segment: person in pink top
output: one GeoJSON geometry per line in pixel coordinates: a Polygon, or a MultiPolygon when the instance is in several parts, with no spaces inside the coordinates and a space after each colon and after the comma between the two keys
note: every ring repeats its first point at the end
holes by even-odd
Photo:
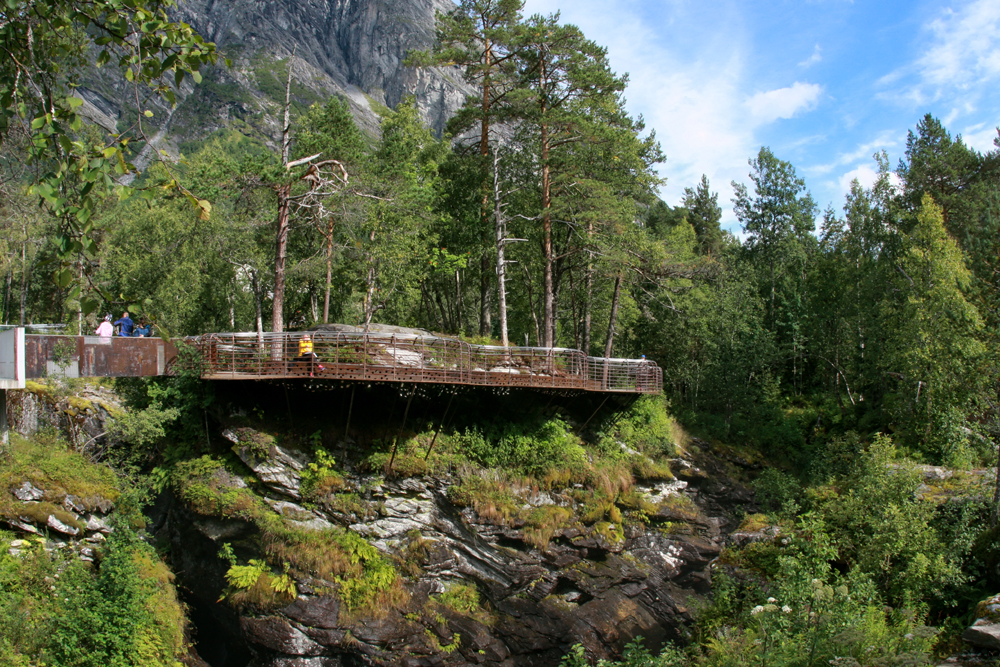
{"type": "Polygon", "coordinates": [[[111,322],[112,315],[108,313],[105,317],[103,322],[97,328],[96,332],[97,336],[109,338],[113,336],[114,330],[113,326],[111,322]]]}

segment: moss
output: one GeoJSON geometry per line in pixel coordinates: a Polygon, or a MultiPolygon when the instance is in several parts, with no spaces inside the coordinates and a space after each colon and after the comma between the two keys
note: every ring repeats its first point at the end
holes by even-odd
{"type": "Polygon", "coordinates": [[[625,510],[634,510],[649,515],[655,514],[658,509],[657,505],[649,500],[645,494],[633,490],[618,497],[616,503],[625,510]]]}
{"type": "Polygon", "coordinates": [[[203,515],[254,520],[269,511],[263,503],[251,490],[234,486],[231,475],[225,468],[223,462],[208,456],[177,463],[169,475],[177,494],[196,512],[203,515]]]}
{"type": "Polygon", "coordinates": [[[274,447],[276,443],[276,438],[272,435],[249,428],[241,427],[232,429],[238,440],[238,444],[234,445],[233,449],[238,452],[240,447],[245,447],[254,457],[265,460],[271,458],[274,454],[274,447]]]}
{"type": "Polygon", "coordinates": [[[352,518],[352,523],[373,518],[377,515],[376,504],[363,500],[356,493],[338,493],[327,495],[319,499],[319,503],[327,512],[345,515],[352,518]]]}
{"type": "Polygon", "coordinates": [[[613,546],[624,542],[624,535],[621,523],[606,522],[602,521],[595,524],[593,529],[593,533],[598,536],[606,543],[613,546]]]}
{"type": "Polygon", "coordinates": [[[140,664],[156,664],[154,656],[175,656],[183,654],[186,650],[184,631],[186,620],[185,608],[178,598],[174,582],[174,575],[164,563],[151,552],[138,550],[133,557],[141,578],[146,582],[144,605],[150,614],[151,624],[141,632],[137,640],[140,656],[140,664]]]}
{"type": "Polygon", "coordinates": [[[52,388],[47,385],[30,380],[25,380],[25,391],[40,396],[51,396],[53,392],[52,388]]]}
{"type": "Polygon", "coordinates": [[[670,494],[658,505],[657,514],[669,514],[672,520],[678,520],[688,523],[696,523],[701,516],[701,511],[695,503],[688,497],[682,494],[670,494]]]}
{"type": "MultiPolygon", "coordinates": [[[[7,491],[19,487],[26,481],[45,492],[45,499],[50,502],[61,502],[68,493],[77,496],[89,510],[97,497],[115,501],[119,496],[114,473],[108,467],[92,463],[82,454],[69,450],[68,445],[54,437],[36,436],[29,439],[12,432],[9,447],[0,456],[0,516],[14,518],[20,510],[14,507],[22,505],[7,491]]],[[[58,510],[57,518],[64,515],[70,519],[69,525],[76,525],[70,516],[58,510]]]]}
{"type": "Polygon", "coordinates": [[[85,525],[68,512],[61,508],[49,502],[26,503],[14,502],[5,514],[7,518],[15,519],[19,517],[25,517],[35,524],[44,526],[51,515],[63,524],[81,531],[85,529],[85,525]]]}
{"type": "Polygon", "coordinates": [[[748,514],[743,520],[737,530],[741,532],[755,532],[763,529],[770,525],[770,522],[766,514],[748,514]]]}
{"type": "Polygon", "coordinates": [[[666,462],[657,462],[645,456],[633,456],[630,460],[632,473],[635,478],[644,480],[655,481],[669,481],[675,478],[669,466],[666,462]]]}
{"type": "Polygon", "coordinates": [[[96,410],[93,403],[89,400],[81,398],[77,396],[69,396],[67,399],[68,406],[72,409],[82,412],[96,413],[96,410]]]}

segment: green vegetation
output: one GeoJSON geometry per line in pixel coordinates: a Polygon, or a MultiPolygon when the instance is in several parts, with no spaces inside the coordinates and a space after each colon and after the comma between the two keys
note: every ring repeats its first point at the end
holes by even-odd
{"type": "Polygon", "coordinates": [[[23,515],[38,519],[44,524],[49,513],[68,525],[79,527],[78,522],[57,504],[61,503],[67,494],[75,496],[86,506],[91,507],[98,499],[117,500],[120,494],[114,472],[106,466],[93,464],[83,455],[69,449],[66,443],[60,440],[53,429],[30,439],[12,433],[10,446],[0,452],[0,489],[6,490],[19,487],[26,481],[45,491],[45,502],[30,504],[19,501],[9,492],[0,493],[0,516],[14,520],[23,515]]]}
{"type": "Polygon", "coordinates": [[[43,526],[50,514],[70,527],[83,528],[82,524],[60,506],[68,493],[75,496],[74,502],[93,510],[97,504],[113,499],[118,506],[110,521],[114,529],[104,544],[95,547],[97,566],[82,562],[72,550],[47,550],[45,538],[31,537],[12,550],[13,535],[0,531],[0,627],[0,663],[13,666],[48,665],[69,667],[146,665],[172,667],[187,653],[184,639],[185,613],[173,585],[173,576],[158,554],[135,533],[135,492],[127,497],[120,494],[121,482],[110,468],[92,462],[50,434],[29,439],[13,434],[10,447],[0,454],[0,516],[13,520],[22,515],[43,526]],[[9,491],[27,481],[45,491],[45,501],[22,504],[9,491]]]}
{"type": "MultiPolygon", "coordinates": [[[[432,426],[365,444],[359,470],[390,478],[454,472],[448,498],[543,551],[567,535],[616,549],[637,525],[670,534],[696,534],[705,517],[684,495],[646,496],[636,484],[715,474],[672,464],[687,449],[705,451],[730,475],[753,486],[761,513],[745,517],[740,528],[764,539],[721,554],[712,597],[699,611],[685,660],[700,665],[918,664],[949,646],[969,608],[1000,585],[997,517],[992,492],[970,467],[995,467],[1000,433],[1000,283],[1000,150],[974,151],[929,114],[916,125],[895,171],[882,153],[872,187],[853,184],[841,210],[820,211],[794,166],[763,146],[750,159],[749,182],[732,190],[741,239],[720,230],[719,195],[704,176],[675,207],[656,198],[660,144],[624,109],[625,78],[611,71],[605,50],[554,16],[522,17],[520,2],[465,0],[442,21],[434,52],[411,55],[413,63],[460,63],[476,91],[439,138],[423,126],[414,99],[383,109],[378,139],[363,136],[343,99],[322,100],[294,79],[289,160],[307,159],[291,169],[260,143],[256,104],[221,71],[197,72],[215,63],[215,49],[162,13],[163,1],[14,3],[7,8],[24,19],[0,26],[8,51],[33,58],[0,62],[4,202],[0,210],[4,320],[81,322],[92,331],[99,312],[130,306],[168,336],[216,331],[297,328],[328,321],[416,326],[482,341],[523,341],[607,356],[647,356],[663,369],[665,396],[642,398],[614,422],[579,424],[557,408],[458,416],[436,439],[432,426]],[[118,69],[167,99],[188,75],[204,87],[176,111],[176,122],[204,124],[212,139],[185,147],[184,165],[154,164],[132,188],[118,185],[146,138],[139,126],[154,110],[126,109],[117,135],[83,123],[73,87],[88,49],[104,64],[114,48],[125,52],[118,69]],[[920,463],[954,467],[948,479],[921,476],[920,463]],[[275,220],[289,223],[287,246],[276,248],[275,220]],[[226,130],[213,121],[221,109],[235,118],[226,130]],[[498,127],[518,129],[499,141],[498,127]]],[[[116,416],[106,460],[132,478],[145,471],[199,514],[251,522],[260,536],[229,568],[230,602],[264,610],[294,597],[296,575],[325,580],[357,619],[402,604],[402,573],[415,577],[427,546],[411,538],[397,565],[347,529],[311,531],[269,508],[234,454],[213,441],[214,394],[199,377],[196,355],[183,346],[175,377],[115,383],[129,408],[116,416]]],[[[175,646],[146,615],[146,581],[166,581],[137,543],[128,540],[93,573],[74,564],[79,592],[65,592],[84,628],[117,613],[152,665],[175,646]],[[99,589],[106,602],[83,605],[82,599],[99,589]]],[[[115,475],[51,439],[15,440],[2,454],[0,489],[34,480],[48,495],[37,505],[0,498],[0,515],[77,521],[58,506],[66,495],[119,499],[115,475]]],[[[349,516],[372,517],[379,507],[346,487],[321,433],[291,436],[314,456],[302,475],[306,503],[349,516]]],[[[135,647],[117,634],[113,648],[87,647],[45,606],[14,623],[45,624],[48,636],[110,664],[135,647]]],[[[288,61],[259,57],[248,64],[271,113],[283,104],[288,61]]],[[[675,648],[655,658],[633,643],[625,664],[678,664],[675,648]]],[[[41,648],[23,632],[2,646],[17,657],[41,648]]],[[[50,402],[74,386],[68,381],[28,389],[50,402]]],[[[67,399],[66,415],[79,420],[96,409],[85,400],[67,399]]],[[[430,635],[440,650],[455,650],[460,638],[443,632],[430,635]]],[[[273,441],[248,442],[254,455],[267,456],[273,441]]],[[[64,366],[71,350],[61,344],[52,361],[64,366]]],[[[347,349],[341,359],[360,360],[367,352],[347,349]]],[[[55,567],[38,554],[40,577],[55,567]]],[[[24,595],[43,591],[32,578],[24,595]]],[[[465,604],[457,591],[445,606],[465,604]]]]}

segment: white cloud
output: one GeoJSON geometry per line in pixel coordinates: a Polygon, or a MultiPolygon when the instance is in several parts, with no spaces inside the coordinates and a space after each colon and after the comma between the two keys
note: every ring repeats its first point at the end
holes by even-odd
{"type": "MultiPolygon", "coordinates": [[[[679,6],[659,15],[660,24],[645,17],[641,0],[582,0],[562,6],[562,21],[578,25],[588,37],[607,47],[612,68],[619,73],[629,72],[631,83],[625,94],[631,114],[643,114],[648,128],[654,129],[668,159],[658,170],[668,181],[659,194],[670,206],[679,204],[685,187],[694,187],[704,173],[710,179],[712,191],[718,191],[724,226],[736,224],[731,211],[731,180],[744,180],[748,172],[747,159],[756,153],[759,145],[754,136],[754,127],[748,123],[745,102],[749,51],[743,30],[745,25],[737,6],[725,14],[727,23],[713,23],[709,31],[700,26],[697,50],[684,49],[662,36],[669,31],[691,31],[691,5],[679,6]]],[[[557,0],[529,0],[525,13],[554,11],[557,0]]]]}
{"type": "MultiPolygon", "coordinates": [[[[831,190],[836,189],[840,194],[840,201],[843,202],[844,198],[850,191],[852,182],[856,179],[862,187],[869,188],[875,183],[879,175],[877,170],[871,166],[867,165],[861,165],[842,174],[836,182],[827,184],[831,190]]],[[[890,172],[888,177],[891,186],[898,189],[902,187],[902,181],[895,172],[890,172]]]]}
{"type": "Polygon", "coordinates": [[[961,134],[964,143],[972,148],[983,153],[991,151],[997,148],[993,142],[998,136],[998,128],[993,124],[980,123],[967,127],[961,134]]]}
{"type": "Polygon", "coordinates": [[[767,124],[779,119],[786,119],[791,118],[800,111],[808,111],[815,107],[823,90],[822,86],[818,84],[795,82],[792,86],[754,94],[746,103],[755,124],[760,125],[767,124]]]}
{"type": "Polygon", "coordinates": [[[926,26],[934,39],[932,45],[917,62],[922,78],[930,85],[966,87],[1000,75],[1000,4],[994,0],[976,0],[957,12],[949,8],[939,17],[926,26]]]}
{"type": "Polygon", "coordinates": [[[876,152],[898,146],[897,131],[883,131],[873,140],[860,145],[854,151],[839,154],[832,162],[804,168],[807,173],[818,174],[826,174],[839,167],[856,163],[862,160],[871,160],[876,152]]]}
{"type": "Polygon", "coordinates": [[[806,59],[798,63],[799,67],[808,68],[822,60],[821,47],[816,43],[813,53],[806,59]]]}
{"type": "Polygon", "coordinates": [[[964,109],[955,108],[954,112],[973,111],[975,99],[993,87],[993,82],[1000,77],[1000,3],[996,0],[975,0],[958,9],[947,8],[923,26],[921,55],[913,62],[889,73],[878,80],[877,85],[884,88],[900,85],[902,87],[884,91],[879,97],[915,106],[922,106],[959,92],[964,93],[964,109]]]}
{"type": "Polygon", "coordinates": [[[856,178],[863,187],[869,188],[875,183],[878,177],[878,172],[870,166],[866,165],[862,165],[843,174],[839,179],[838,183],[841,194],[849,193],[851,184],[856,178]]]}

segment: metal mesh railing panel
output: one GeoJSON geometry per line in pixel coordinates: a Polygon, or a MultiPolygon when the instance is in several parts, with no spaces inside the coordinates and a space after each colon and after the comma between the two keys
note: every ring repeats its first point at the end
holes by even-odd
{"type": "Polygon", "coordinates": [[[406,334],[335,332],[309,332],[312,347],[303,343],[305,333],[241,333],[207,334],[187,339],[199,352],[203,363],[202,372],[207,379],[234,379],[316,377],[330,379],[437,383],[511,387],[526,387],[638,393],[659,393],[662,388],[662,370],[649,360],[611,359],[588,357],[578,350],[559,348],[511,347],[472,345],[456,339],[406,334]]]}

